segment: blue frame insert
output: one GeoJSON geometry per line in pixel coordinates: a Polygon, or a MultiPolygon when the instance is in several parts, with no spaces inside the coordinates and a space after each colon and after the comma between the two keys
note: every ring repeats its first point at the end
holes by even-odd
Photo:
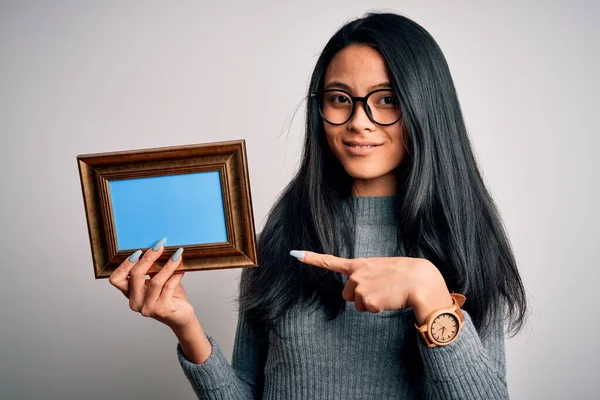
{"type": "Polygon", "coordinates": [[[118,250],[129,250],[152,247],[154,243],[164,237],[168,239],[165,245],[172,246],[227,242],[226,226],[221,184],[219,171],[203,172],[108,181],[118,246],[118,250]]]}

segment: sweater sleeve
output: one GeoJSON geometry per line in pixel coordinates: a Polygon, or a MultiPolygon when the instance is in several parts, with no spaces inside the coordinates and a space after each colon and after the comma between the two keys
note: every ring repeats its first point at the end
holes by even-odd
{"type": "Polygon", "coordinates": [[[417,334],[419,351],[423,360],[425,375],[424,389],[425,398],[449,400],[453,399],[470,400],[481,399],[492,400],[509,398],[506,379],[503,313],[499,313],[491,333],[482,341],[472,322],[470,315],[463,310],[465,319],[463,328],[456,341],[447,346],[428,348],[417,334]]]}
{"type": "Polygon", "coordinates": [[[261,396],[262,388],[264,363],[267,347],[260,343],[258,339],[247,326],[241,313],[239,313],[231,366],[227,361],[218,345],[212,336],[206,335],[212,347],[212,352],[205,362],[201,364],[194,364],[186,358],[179,343],[177,345],[177,355],[184,372],[199,399],[214,400],[243,400],[256,399],[261,396]]]}

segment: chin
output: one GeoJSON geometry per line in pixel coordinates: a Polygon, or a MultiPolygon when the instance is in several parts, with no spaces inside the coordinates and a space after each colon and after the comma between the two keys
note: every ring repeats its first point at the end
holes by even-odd
{"type": "Polygon", "coordinates": [[[358,165],[359,166],[345,166],[345,169],[349,176],[354,179],[368,180],[377,178],[386,174],[388,171],[380,170],[382,171],[372,169],[367,167],[358,165]]]}

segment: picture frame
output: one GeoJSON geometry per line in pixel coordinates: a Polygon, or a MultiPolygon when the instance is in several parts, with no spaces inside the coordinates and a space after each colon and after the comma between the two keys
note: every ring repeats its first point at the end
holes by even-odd
{"type": "Polygon", "coordinates": [[[77,159],[92,256],[95,279],[106,278],[128,257],[137,250],[146,250],[163,237],[167,238],[162,255],[147,273],[157,272],[180,246],[184,248],[183,261],[178,270],[188,271],[250,267],[257,267],[256,237],[246,152],[245,139],[228,141],[79,155],[77,159]]]}

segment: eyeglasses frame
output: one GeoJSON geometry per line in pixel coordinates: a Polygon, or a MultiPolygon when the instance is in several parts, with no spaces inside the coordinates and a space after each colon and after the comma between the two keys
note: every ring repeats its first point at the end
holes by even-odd
{"type": "Polygon", "coordinates": [[[337,126],[345,124],[352,119],[356,110],[356,106],[358,102],[362,102],[368,118],[375,124],[382,126],[389,126],[398,122],[402,116],[402,112],[400,115],[394,122],[386,124],[379,123],[372,117],[371,109],[368,104],[368,99],[372,94],[383,91],[393,91],[393,89],[385,88],[376,89],[370,92],[365,96],[352,96],[347,90],[331,88],[332,89],[318,90],[310,93],[310,97],[316,100],[318,105],[319,113],[322,119],[329,124],[337,126]],[[348,95],[352,102],[352,110],[347,120],[341,123],[334,123],[326,119],[319,103],[322,101],[317,98],[317,95],[321,95],[327,92],[335,92],[342,92],[348,95]]]}

